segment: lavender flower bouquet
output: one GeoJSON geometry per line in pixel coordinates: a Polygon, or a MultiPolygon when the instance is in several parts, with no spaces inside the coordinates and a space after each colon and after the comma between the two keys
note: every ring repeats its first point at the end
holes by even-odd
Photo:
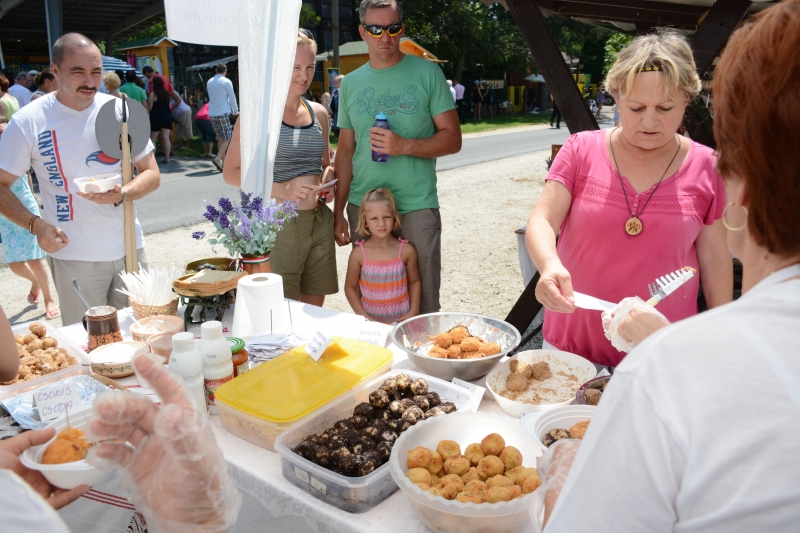
{"type": "MultiPolygon", "coordinates": [[[[288,200],[278,205],[274,198],[265,203],[261,197],[240,191],[241,201],[240,205],[235,205],[227,198],[221,198],[218,203],[219,209],[212,205],[207,205],[203,216],[215,225],[216,231],[210,235],[209,242],[216,254],[215,246],[219,244],[225,247],[232,256],[249,257],[267,256],[274,244],[277,235],[286,221],[297,216],[297,202],[288,200]]],[[[192,237],[199,240],[206,236],[204,231],[193,232],[192,237]]]]}

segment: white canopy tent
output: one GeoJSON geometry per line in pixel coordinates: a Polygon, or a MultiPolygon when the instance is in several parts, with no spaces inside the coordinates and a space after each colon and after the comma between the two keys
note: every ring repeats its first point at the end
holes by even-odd
{"type": "Polygon", "coordinates": [[[217,4],[187,0],[164,0],[168,34],[171,39],[199,44],[227,46],[238,46],[239,71],[240,129],[242,168],[242,189],[265,197],[269,196],[283,108],[288,92],[295,52],[301,0],[227,0],[223,11],[217,4]]]}

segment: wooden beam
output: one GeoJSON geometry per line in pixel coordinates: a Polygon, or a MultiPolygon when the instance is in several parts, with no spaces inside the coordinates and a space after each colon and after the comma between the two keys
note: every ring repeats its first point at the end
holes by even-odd
{"type": "Polygon", "coordinates": [[[0,2],[0,19],[4,17],[10,11],[16,7],[20,4],[26,0],[4,0],[0,2]]]}
{"type": "Polygon", "coordinates": [[[629,7],[623,7],[604,5],[582,3],[570,1],[557,1],[555,11],[557,15],[589,18],[619,22],[625,22],[640,23],[645,22],[655,26],[670,26],[684,28],[693,30],[697,27],[699,15],[688,13],[629,7]]]}
{"type": "Polygon", "coordinates": [[[148,7],[128,17],[109,29],[107,35],[109,38],[147,20],[164,12],[164,4],[163,0],[159,0],[148,7]]]}
{"type": "Polygon", "coordinates": [[[717,0],[703,20],[691,40],[691,44],[697,68],[698,75],[702,78],[733,32],[749,11],[751,4],[751,0],[717,0]]]}
{"type": "Polygon", "coordinates": [[[571,133],[589,130],[597,130],[599,127],[587,103],[583,98],[555,41],[547,27],[543,16],[534,0],[506,0],[508,7],[526,42],[539,69],[544,77],[571,133]]]}
{"type": "Polygon", "coordinates": [[[620,7],[633,8],[642,10],[689,14],[694,15],[698,17],[710,9],[702,6],[655,1],[629,0],[568,0],[572,3],[576,3],[596,5],[601,5],[611,7],[620,7]]]}

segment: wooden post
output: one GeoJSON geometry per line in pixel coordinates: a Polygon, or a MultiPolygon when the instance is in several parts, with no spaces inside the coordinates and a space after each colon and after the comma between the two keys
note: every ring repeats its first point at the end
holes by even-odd
{"type": "MultiPolygon", "coordinates": [[[[129,200],[123,203],[124,211],[124,231],[125,249],[126,271],[129,273],[138,272],[138,267],[135,226],[135,216],[133,200],[129,200]]],[[[126,95],[122,94],[122,104],[121,165],[122,179],[123,189],[132,179],[132,170],[127,118],[128,119],[126,95]]]]}
{"type": "Polygon", "coordinates": [[[506,0],[507,5],[527,44],[540,71],[541,71],[571,133],[589,130],[598,130],[599,127],[587,103],[583,98],[555,41],[546,25],[545,20],[534,0],[506,0]]]}
{"type": "Polygon", "coordinates": [[[333,68],[339,68],[339,54],[340,38],[339,31],[340,33],[339,12],[339,4],[338,0],[332,0],[331,5],[332,44],[333,56],[333,68]]]}

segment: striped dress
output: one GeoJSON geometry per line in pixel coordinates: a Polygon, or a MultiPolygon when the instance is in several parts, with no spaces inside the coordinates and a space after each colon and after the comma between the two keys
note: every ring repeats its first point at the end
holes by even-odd
{"type": "Polygon", "coordinates": [[[357,243],[361,249],[364,259],[361,269],[359,283],[362,304],[367,314],[379,321],[388,324],[396,321],[410,310],[410,300],[408,290],[408,280],[406,268],[401,258],[403,243],[409,241],[399,238],[400,245],[398,255],[396,259],[376,261],[368,259],[363,247],[363,241],[357,243]]]}

